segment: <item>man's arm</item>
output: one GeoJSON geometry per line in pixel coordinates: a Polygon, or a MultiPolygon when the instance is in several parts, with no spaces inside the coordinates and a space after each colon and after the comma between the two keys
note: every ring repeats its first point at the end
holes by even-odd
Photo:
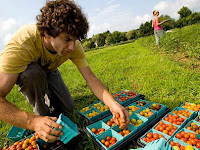
{"type": "Polygon", "coordinates": [[[57,128],[61,127],[60,126],[60,125],[55,122],[57,118],[53,117],[44,117],[37,115],[31,114],[23,111],[19,109],[15,106],[7,101],[5,98],[7,95],[11,90],[15,84],[19,74],[8,74],[0,72],[0,120],[18,127],[24,128],[35,131],[39,134],[40,138],[46,141],[47,142],[52,142],[58,140],[61,133],[60,131],[52,129],[52,127],[57,128]]]}
{"type": "Polygon", "coordinates": [[[119,114],[121,119],[123,123],[124,124],[120,125],[120,128],[127,128],[129,124],[129,120],[130,121],[128,112],[125,109],[125,108],[115,101],[113,97],[107,90],[101,81],[97,78],[88,66],[88,67],[87,67],[80,69],[79,69],[82,75],[86,81],[89,87],[97,97],[99,99],[104,102],[104,104],[108,106],[109,107],[111,112],[112,112],[114,121],[118,124],[118,122],[116,118],[115,117],[116,114],[119,114]]]}

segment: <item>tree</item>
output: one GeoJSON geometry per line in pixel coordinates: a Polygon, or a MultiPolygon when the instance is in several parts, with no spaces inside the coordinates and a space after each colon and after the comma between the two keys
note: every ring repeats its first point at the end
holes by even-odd
{"type": "Polygon", "coordinates": [[[107,36],[105,41],[106,45],[108,45],[118,43],[122,41],[123,41],[127,40],[125,35],[126,34],[118,31],[115,31],[111,34],[110,34],[107,36]]]}
{"type": "Polygon", "coordinates": [[[187,18],[179,18],[176,22],[176,26],[177,28],[181,28],[187,25],[188,25],[188,23],[186,19],[187,18]]]}
{"type": "Polygon", "coordinates": [[[130,32],[129,30],[126,34],[126,38],[129,40],[137,38],[137,34],[136,30],[131,30],[130,32]]]}
{"type": "Polygon", "coordinates": [[[83,43],[83,48],[87,50],[93,48],[95,48],[95,46],[94,42],[90,39],[86,41],[83,43]]]}
{"type": "Polygon", "coordinates": [[[117,31],[113,32],[112,36],[114,39],[114,43],[117,43],[121,41],[125,41],[126,40],[125,33],[119,32],[120,31],[117,31]]]}
{"type": "Polygon", "coordinates": [[[92,41],[94,42],[96,46],[104,46],[106,37],[102,34],[98,34],[92,37],[92,41]]]}
{"type": "Polygon", "coordinates": [[[142,23],[139,28],[139,37],[151,35],[153,34],[152,21],[148,22],[145,22],[145,24],[142,23]]]}
{"type": "Polygon", "coordinates": [[[178,12],[179,15],[180,13],[180,18],[184,18],[192,14],[192,11],[188,8],[183,6],[178,12]]]}
{"type": "Polygon", "coordinates": [[[166,22],[162,24],[162,28],[166,31],[167,30],[173,29],[175,26],[175,20],[169,16],[167,15],[161,15],[159,18],[161,21],[169,19],[171,20],[168,22],[166,22]]]}
{"type": "Polygon", "coordinates": [[[196,23],[200,23],[200,13],[199,12],[195,12],[193,13],[187,17],[186,16],[186,21],[187,21],[189,25],[195,24],[196,23]]]}
{"type": "Polygon", "coordinates": [[[106,38],[105,42],[107,46],[108,45],[116,43],[114,41],[114,37],[113,39],[112,34],[109,34],[106,38]]]}

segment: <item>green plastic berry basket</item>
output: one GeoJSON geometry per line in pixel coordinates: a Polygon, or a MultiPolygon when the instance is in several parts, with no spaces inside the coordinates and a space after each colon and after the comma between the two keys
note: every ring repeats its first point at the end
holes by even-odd
{"type": "Polygon", "coordinates": [[[87,131],[92,135],[95,137],[98,136],[94,134],[91,130],[93,128],[97,129],[95,130],[102,128],[106,129],[105,130],[104,132],[109,129],[110,129],[110,125],[109,127],[107,124],[100,120],[101,121],[98,121],[89,125],[90,126],[86,126],[87,131]]]}
{"type": "MultiPolygon", "coordinates": [[[[173,138],[171,138],[167,143],[168,147],[167,145],[168,149],[169,150],[175,150],[171,147],[170,142],[173,141],[176,143],[179,143],[180,145],[186,147],[184,146],[190,145],[186,143],[181,140],[180,140],[175,137],[173,138]]],[[[195,150],[200,150],[197,148],[193,147],[194,149],[195,150]]]]}
{"type": "MultiPolygon", "coordinates": [[[[154,110],[154,111],[158,112],[156,113],[156,117],[157,117],[161,115],[165,112],[166,107],[167,106],[162,104],[156,103],[149,103],[149,104],[145,106],[148,108],[150,107],[154,104],[159,104],[161,107],[158,111],[154,110]]],[[[154,109],[150,109],[152,110],[154,109]]]]}
{"type": "MultiPolygon", "coordinates": [[[[149,110],[153,112],[154,113],[150,116],[145,118],[147,118],[148,119],[148,123],[149,122],[153,121],[156,117],[156,114],[157,112],[153,110],[149,110]]],[[[141,110],[136,113],[139,114],[140,114],[140,112],[147,109],[147,108],[144,107],[140,109],[141,110]]]]}
{"type": "Polygon", "coordinates": [[[112,129],[109,129],[107,130],[98,136],[96,137],[96,141],[106,150],[110,150],[114,148],[118,145],[123,142],[123,136],[118,133],[112,129]],[[113,145],[112,146],[107,148],[104,144],[101,143],[101,140],[104,139],[106,140],[107,136],[110,136],[111,138],[114,137],[116,138],[117,142],[113,145]]]}
{"type": "MultiPolygon", "coordinates": [[[[123,136],[123,140],[129,139],[130,137],[134,135],[137,131],[137,129],[134,125],[130,124],[129,125],[127,129],[131,132],[127,135],[125,136],[123,136]]],[[[115,126],[111,128],[113,129],[113,130],[119,133],[120,131],[124,131],[118,127],[120,126],[115,126]]]]}
{"type": "MultiPolygon", "coordinates": [[[[180,125],[178,125],[181,129],[183,127],[188,123],[188,119],[186,117],[178,115],[179,117],[184,118],[184,120],[182,124],[180,125]]],[[[166,116],[167,118],[170,113],[173,117],[175,114],[171,112],[170,112],[164,116],[162,120],[163,120],[167,122],[171,123],[171,122],[170,122],[166,120],[165,120],[166,116]]],[[[172,122],[172,123],[173,125],[175,123],[172,122]]],[[[176,125],[178,124],[175,124],[176,125]]]]}
{"type": "Polygon", "coordinates": [[[148,121],[148,119],[147,118],[136,113],[135,113],[131,115],[130,118],[130,124],[132,124],[134,126],[131,122],[132,119],[136,119],[136,121],[139,120],[143,121],[142,122],[142,124],[141,125],[137,127],[135,126],[137,129],[138,132],[140,130],[147,125],[148,121]]]}
{"type": "MultiPolygon", "coordinates": [[[[177,127],[176,131],[171,135],[171,136],[167,134],[163,133],[164,134],[169,136],[172,137],[180,130],[181,130],[181,127],[177,125],[174,124],[172,125],[177,127]]],[[[162,120],[164,124],[172,124],[164,120],[162,120]]],[[[152,129],[155,129],[156,131],[155,127],[156,129],[156,127],[159,123],[159,122],[153,126],[152,129]]],[[[161,133],[163,132],[156,130],[159,132],[161,133]]]]}
{"type": "Polygon", "coordinates": [[[152,132],[153,134],[158,133],[160,135],[161,135],[167,139],[167,142],[170,138],[171,137],[167,135],[154,129],[150,129],[150,130],[146,132],[143,136],[141,136],[139,140],[140,140],[140,142],[144,145],[149,144],[147,142],[142,139],[145,138],[146,138],[148,133],[152,132]]]}
{"type": "Polygon", "coordinates": [[[144,107],[134,104],[136,103],[132,103],[128,105],[125,107],[134,106],[135,106],[139,108],[139,109],[132,113],[136,113],[140,112],[140,109],[141,111],[144,107]]]}
{"type": "Polygon", "coordinates": [[[29,131],[29,130],[17,127],[13,126],[12,126],[9,132],[6,137],[11,140],[14,141],[16,141],[20,140],[24,138],[28,135],[29,131]]]}
{"type": "Polygon", "coordinates": [[[98,112],[101,112],[101,117],[103,117],[109,114],[111,114],[110,109],[109,111],[109,107],[108,110],[104,111],[99,110],[98,108],[96,107],[94,107],[94,105],[99,103],[104,106],[106,105],[102,102],[100,101],[98,101],[88,106],[91,108],[97,108],[96,109],[100,111],[98,112]]]}
{"type": "Polygon", "coordinates": [[[140,99],[136,101],[132,104],[134,104],[141,107],[146,107],[152,102],[140,99]],[[137,102],[138,101],[139,102],[144,101],[146,104],[143,106],[138,105],[137,102]]]}
{"type": "MultiPolygon", "coordinates": [[[[192,113],[191,114],[188,118],[187,117],[188,121],[189,121],[193,119],[197,116],[197,115],[198,114],[193,111],[180,107],[176,107],[176,108],[170,112],[174,113],[172,112],[174,111],[178,110],[177,111],[181,110],[185,110],[183,111],[187,110],[192,113]]],[[[181,116],[181,115],[180,114],[180,116],[181,116]]]]}
{"type": "Polygon", "coordinates": [[[65,134],[62,135],[60,140],[65,144],[69,142],[72,139],[80,134],[78,130],[77,125],[75,124],[68,118],[62,114],[61,113],[57,121],[55,121],[63,126],[63,128],[61,129],[57,129],[60,130],[65,134]]]}
{"type": "Polygon", "coordinates": [[[195,123],[199,128],[200,126],[200,122],[194,121],[196,120],[192,120],[186,124],[184,128],[195,133],[196,134],[200,135],[200,134],[199,134],[192,130],[187,129],[187,127],[191,126],[191,123],[195,123]]]}
{"type": "Polygon", "coordinates": [[[82,115],[90,121],[92,122],[96,121],[101,118],[101,113],[98,109],[94,108],[91,108],[91,109],[85,112],[81,113],[82,115]],[[92,111],[96,111],[98,114],[99,112],[99,114],[93,117],[91,117],[91,118],[86,115],[87,114],[94,112],[92,111]]]}
{"type": "MultiPolygon", "coordinates": [[[[183,105],[184,107],[185,103],[187,103],[191,104],[193,103],[185,102],[181,104],[180,107],[184,108],[183,105]]],[[[187,108],[184,109],[187,109],[194,112],[196,115],[200,110],[198,111],[191,110],[187,108]]]]}

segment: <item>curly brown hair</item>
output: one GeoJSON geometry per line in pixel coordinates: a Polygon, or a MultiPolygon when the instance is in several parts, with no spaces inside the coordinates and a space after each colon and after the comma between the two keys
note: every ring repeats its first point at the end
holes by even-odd
{"type": "Polygon", "coordinates": [[[74,37],[78,38],[79,40],[84,39],[87,37],[87,33],[89,28],[88,22],[80,7],[75,4],[74,1],[66,0],[54,0],[50,1],[48,0],[45,6],[40,9],[41,13],[41,14],[36,16],[37,22],[36,24],[41,36],[44,37],[44,32],[53,37],[57,36],[61,33],[65,33],[74,37]]]}

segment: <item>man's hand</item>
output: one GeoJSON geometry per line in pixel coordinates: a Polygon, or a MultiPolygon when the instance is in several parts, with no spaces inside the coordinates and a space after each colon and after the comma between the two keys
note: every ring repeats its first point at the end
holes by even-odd
{"type": "Polygon", "coordinates": [[[120,115],[121,121],[120,128],[124,129],[128,127],[130,121],[128,112],[125,109],[125,108],[118,103],[117,103],[113,97],[107,90],[103,84],[94,74],[89,67],[88,65],[87,67],[80,69],[79,69],[82,75],[86,81],[89,87],[97,97],[99,99],[104,102],[104,104],[108,106],[110,109],[114,117],[114,121],[116,124],[120,124],[119,123],[116,118],[115,115],[118,114],[120,115]]]}
{"type": "Polygon", "coordinates": [[[113,115],[113,119],[116,124],[120,126],[121,129],[125,129],[128,128],[130,121],[129,115],[127,110],[122,106],[118,103],[117,102],[113,102],[110,108],[110,112],[111,111],[113,115]],[[118,118],[118,114],[120,117],[120,123],[117,118],[118,118]]]}
{"type": "Polygon", "coordinates": [[[64,135],[63,134],[63,132],[59,130],[57,130],[54,128],[61,129],[62,129],[62,126],[60,124],[56,123],[57,118],[56,117],[52,117],[44,116],[46,117],[40,116],[38,116],[38,117],[34,119],[32,123],[33,123],[34,129],[38,134],[40,138],[46,142],[53,142],[57,140],[60,140],[60,136],[64,135]]]}

